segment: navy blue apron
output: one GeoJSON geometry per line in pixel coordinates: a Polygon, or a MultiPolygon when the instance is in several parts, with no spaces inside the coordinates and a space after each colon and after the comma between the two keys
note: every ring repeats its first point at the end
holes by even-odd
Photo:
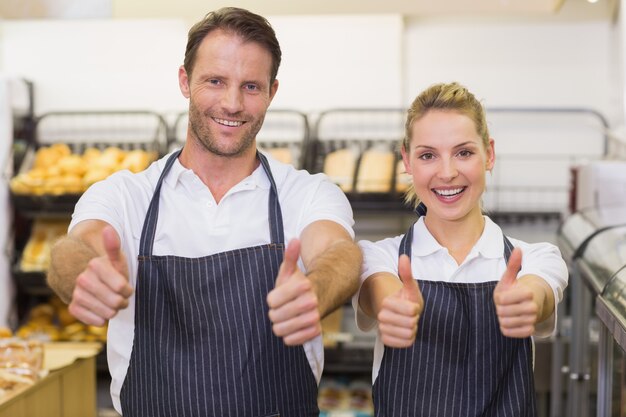
{"type": "MultiPolygon", "coordinates": [[[[424,301],[424,308],[418,324],[418,330],[414,344],[406,349],[385,347],[381,367],[373,388],[373,393],[376,417],[533,417],[537,416],[532,363],[532,342],[530,337],[522,339],[504,337],[501,333],[492,294],[498,281],[479,283],[454,283],[438,281],[418,280],[424,301]]],[[[411,246],[413,238],[413,225],[401,240],[399,255],[405,254],[411,257],[411,246]]],[[[504,257],[508,262],[513,246],[504,236],[504,257]]],[[[425,214],[425,207],[420,207],[419,215],[425,214]]]]}
{"type": "Polygon", "coordinates": [[[257,154],[271,183],[269,198],[269,212],[270,244],[234,250],[200,258],[152,255],[159,208],[159,199],[162,182],[181,151],[169,158],[158,182],[145,219],[140,244],[135,303],[135,327],[133,345],[128,371],[121,391],[121,404],[124,417],[226,417],[259,417],[272,416],[291,417],[318,416],[317,397],[317,384],[302,346],[288,347],[272,333],[266,297],[274,285],[285,248],[282,216],[275,183],[265,156],[257,154]]]}

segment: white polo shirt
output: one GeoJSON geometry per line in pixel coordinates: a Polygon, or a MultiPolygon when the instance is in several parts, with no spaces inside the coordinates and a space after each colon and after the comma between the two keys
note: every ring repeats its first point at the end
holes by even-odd
{"type": "MultiPolygon", "coordinates": [[[[153,254],[197,258],[235,249],[270,244],[268,217],[269,180],[261,164],[252,174],[230,189],[218,205],[207,187],[193,171],[185,168],[176,160],[162,185],[158,220],[153,254]]],[[[167,160],[168,155],[153,163],[146,171],[134,174],[129,171],[117,172],[104,181],[95,184],[84,193],[76,206],[69,229],[84,220],[95,219],[105,221],[115,228],[122,240],[122,249],[128,261],[130,274],[130,284],[135,288],[138,264],[137,260],[143,223],[158,180],[167,160]]],[[[354,237],[351,206],[342,191],[322,174],[313,175],[277,161],[266,154],[276,184],[283,218],[285,242],[299,236],[306,226],[318,220],[331,220],[341,225],[354,237]]],[[[129,300],[129,307],[120,311],[109,323],[107,346],[108,367],[112,376],[111,393],[115,409],[121,413],[120,392],[128,368],[134,334],[135,296],[129,300]]],[[[324,362],[323,341],[320,336],[303,345],[313,373],[319,384],[324,362]]],[[[300,261],[300,269],[305,269],[300,261]]]]}
{"type": "MultiPolygon", "coordinates": [[[[411,258],[411,268],[414,279],[463,283],[476,283],[492,281],[499,281],[506,268],[506,262],[503,255],[504,251],[503,234],[499,226],[485,215],[485,226],[482,234],[461,265],[449,254],[448,250],[437,242],[425,225],[423,216],[414,224],[411,258]]],[[[543,337],[551,335],[555,329],[557,313],[556,304],[561,301],[568,281],[568,270],[558,248],[550,243],[539,243],[531,244],[515,239],[509,238],[514,247],[519,247],[522,251],[522,267],[517,277],[529,274],[540,276],[550,285],[554,292],[555,304],[554,314],[548,319],[537,325],[534,336],[543,337]]],[[[363,251],[364,261],[361,277],[361,285],[370,276],[378,272],[388,272],[397,276],[399,252],[399,248],[403,235],[374,242],[360,240],[359,245],[363,251]]],[[[352,299],[356,314],[357,326],[364,331],[374,328],[378,322],[365,314],[358,305],[359,290],[352,299]]],[[[374,361],[372,373],[372,383],[376,380],[384,352],[384,345],[377,334],[374,355],[374,361]]]]}

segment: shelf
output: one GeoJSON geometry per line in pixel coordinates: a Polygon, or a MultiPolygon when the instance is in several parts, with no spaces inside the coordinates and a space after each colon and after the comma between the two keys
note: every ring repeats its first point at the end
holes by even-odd
{"type": "Polygon", "coordinates": [[[11,197],[15,210],[22,215],[26,217],[70,217],[74,210],[76,204],[82,194],[47,195],[20,195],[11,193],[11,197]]]}
{"type": "Polygon", "coordinates": [[[373,359],[373,348],[346,348],[341,346],[334,348],[325,348],[324,370],[324,374],[371,374],[373,359]]]}
{"type": "Polygon", "coordinates": [[[47,285],[46,278],[46,272],[42,271],[35,271],[29,272],[21,271],[16,265],[13,269],[13,274],[14,280],[19,289],[26,294],[37,296],[44,296],[53,295],[53,290],[47,285]]]}

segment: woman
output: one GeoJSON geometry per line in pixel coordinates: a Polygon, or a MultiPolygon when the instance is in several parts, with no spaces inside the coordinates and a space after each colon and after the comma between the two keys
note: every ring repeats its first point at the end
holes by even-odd
{"type": "Polygon", "coordinates": [[[361,241],[364,263],[360,289],[354,298],[358,326],[364,331],[378,325],[373,372],[373,391],[376,416],[536,416],[533,376],[532,336],[548,336],[554,331],[557,305],[567,284],[567,268],[556,247],[547,243],[530,244],[504,236],[500,228],[481,212],[481,197],[485,189],[485,173],[493,169],[495,161],[494,140],[489,137],[484,109],[472,93],[457,83],[433,85],[417,97],[408,112],[405,137],[401,149],[404,165],[414,181],[406,199],[413,203],[419,218],[406,234],[376,242],[361,241]]]}

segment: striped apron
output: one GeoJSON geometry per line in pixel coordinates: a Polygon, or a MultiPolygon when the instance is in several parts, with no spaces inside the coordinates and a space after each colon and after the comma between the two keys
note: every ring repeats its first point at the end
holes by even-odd
{"type": "MultiPolygon", "coordinates": [[[[404,349],[385,347],[381,367],[373,388],[373,393],[376,417],[450,417],[533,417],[537,415],[532,364],[532,342],[530,337],[522,339],[504,337],[501,333],[492,294],[498,281],[479,283],[455,283],[436,281],[418,280],[424,301],[424,308],[418,326],[418,332],[414,343],[411,347],[404,349]]],[[[413,232],[412,226],[402,239],[399,252],[410,257],[413,232]]],[[[507,262],[513,248],[511,242],[504,236],[504,256],[507,262]]]]}
{"type": "Polygon", "coordinates": [[[266,297],[274,285],[285,248],[282,216],[275,183],[266,158],[258,153],[262,165],[271,183],[269,198],[269,212],[270,244],[234,250],[200,258],[152,255],[159,208],[159,199],[162,182],[181,151],[169,158],[158,182],[147,213],[141,236],[135,302],[135,327],[132,351],[126,377],[121,390],[121,402],[124,417],[203,417],[207,416],[258,417],[272,416],[291,417],[318,416],[317,397],[317,384],[302,346],[288,347],[272,333],[266,297]]]}

